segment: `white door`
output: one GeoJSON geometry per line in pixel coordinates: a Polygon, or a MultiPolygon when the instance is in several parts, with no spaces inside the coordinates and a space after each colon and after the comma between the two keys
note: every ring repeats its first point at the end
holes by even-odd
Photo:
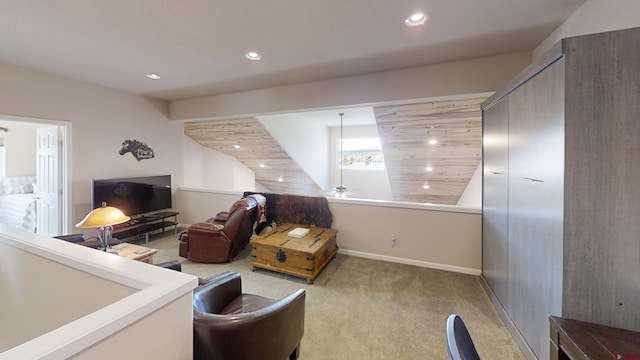
{"type": "Polygon", "coordinates": [[[58,169],[59,165],[60,151],[59,139],[57,126],[42,127],[37,129],[37,172],[36,170],[37,182],[36,196],[37,202],[37,233],[49,236],[59,235],[61,225],[60,208],[62,194],[60,176],[58,169]]]}

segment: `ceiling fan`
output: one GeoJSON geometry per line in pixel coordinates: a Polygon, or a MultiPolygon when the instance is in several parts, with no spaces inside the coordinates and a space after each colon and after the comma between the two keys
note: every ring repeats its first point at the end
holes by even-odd
{"type": "Polygon", "coordinates": [[[333,190],[329,192],[329,195],[338,198],[346,198],[355,195],[349,191],[347,187],[343,182],[343,165],[344,161],[343,154],[343,119],[344,113],[339,113],[340,119],[340,158],[339,162],[340,170],[340,184],[333,190]]]}

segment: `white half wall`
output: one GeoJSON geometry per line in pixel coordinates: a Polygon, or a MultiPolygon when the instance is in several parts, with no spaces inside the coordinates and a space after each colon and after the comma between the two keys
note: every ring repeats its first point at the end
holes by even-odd
{"type": "MultiPolygon", "coordinates": [[[[431,206],[420,204],[364,200],[328,198],[333,218],[333,228],[338,230],[337,239],[340,253],[345,254],[475,275],[481,275],[481,213],[479,209],[471,209],[452,206],[431,206]],[[390,240],[391,235],[395,235],[399,242],[393,247],[390,240]]],[[[178,209],[181,213],[181,222],[189,224],[205,220],[220,211],[227,211],[234,201],[240,198],[241,193],[223,192],[200,189],[179,188],[177,193],[178,209]]]]}
{"type": "Polygon", "coordinates": [[[193,338],[192,291],[198,284],[197,277],[118,256],[61,240],[50,238],[0,225],[0,319],[0,360],[45,359],[180,359],[191,359],[193,338]]]}

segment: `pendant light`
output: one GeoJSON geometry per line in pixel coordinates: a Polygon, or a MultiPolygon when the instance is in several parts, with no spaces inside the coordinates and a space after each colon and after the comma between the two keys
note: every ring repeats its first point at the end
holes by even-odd
{"type": "Polygon", "coordinates": [[[339,113],[340,119],[340,159],[339,163],[340,169],[340,184],[336,188],[334,193],[334,197],[341,198],[346,198],[349,194],[347,188],[343,183],[343,165],[344,161],[343,154],[343,119],[344,113],[339,113]]]}

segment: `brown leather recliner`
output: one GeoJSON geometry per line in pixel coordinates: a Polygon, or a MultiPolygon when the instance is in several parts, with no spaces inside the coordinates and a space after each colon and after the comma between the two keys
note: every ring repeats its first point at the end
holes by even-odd
{"type": "Polygon", "coordinates": [[[251,196],[237,200],[227,212],[222,212],[204,222],[194,224],[180,234],[180,240],[179,255],[194,262],[215,263],[232,261],[239,252],[246,247],[253,233],[258,209],[261,205],[263,208],[266,201],[264,197],[251,196]]]}
{"type": "Polygon", "coordinates": [[[304,333],[305,299],[305,292],[302,288],[278,301],[259,296],[242,293],[240,273],[226,272],[207,280],[194,291],[193,301],[194,321],[194,359],[247,360],[245,359],[282,360],[287,358],[294,360],[299,357],[300,343],[304,333]]]}

